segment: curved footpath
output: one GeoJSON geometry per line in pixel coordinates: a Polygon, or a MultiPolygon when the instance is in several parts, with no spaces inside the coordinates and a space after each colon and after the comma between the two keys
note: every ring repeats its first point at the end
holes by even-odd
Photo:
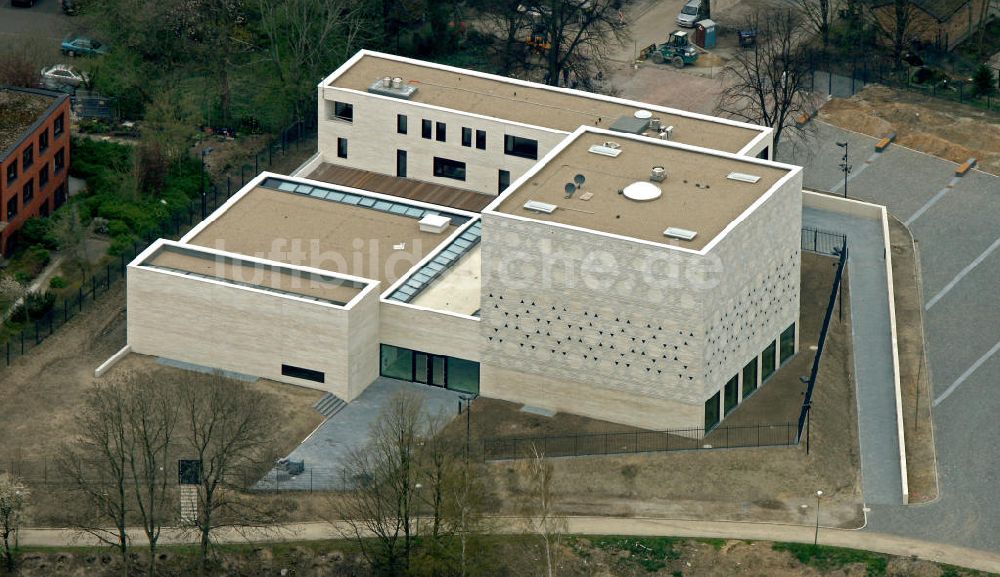
{"type": "MultiPolygon", "coordinates": [[[[636,518],[575,516],[567,518],[567,533],[586,535],[668,536],[702,538],[714,538],[811,543],[814,537],[815,526],[725,521],[697,521],[656,518],[636,518]]],[[[819,544],[879,552],[904,557],[912,557],[985,571],[1000,572],[1000,554],[879,533],[820,527],[819,544]]],[[[344,524],[314,522],[281,525],[267,530],[256,528],[243,530],[229,529],[217,531],[216,542],[225,543],[308,541],[339,539],[349,532],[344,524]]],[[[24,529],[20,535],[21,546],[46,547],[89,546],[99,545],[96,539],[69,529],[24,529]]],[[[199,540],[193,531],[181,529],[164,529],[160,540],[161,544],[195,543],[199,540]]],[[[498,531],[505,533],[522,533],[523,521],[516,517],[504,517],[498,531]]],[[[142,546],[146,539],[139,528],[130,531],[134,546],[142,546]]]]}

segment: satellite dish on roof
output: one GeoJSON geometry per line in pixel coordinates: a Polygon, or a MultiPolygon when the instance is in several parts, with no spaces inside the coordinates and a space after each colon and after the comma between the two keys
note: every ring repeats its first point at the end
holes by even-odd
{"type": "Polygon", "coordinates": [[[576,190],[576,185],[573,183],[567,183],[564,188],[566,193],[565,198],[571,198],[576,190]]]}
{"type": "Polygon", "coordinates": [[[582,187],[586,180],[586,177],[582,174],[578,174],[574,176],[574,181],[577,187],[578,188],[582,188],[582,187]]]}

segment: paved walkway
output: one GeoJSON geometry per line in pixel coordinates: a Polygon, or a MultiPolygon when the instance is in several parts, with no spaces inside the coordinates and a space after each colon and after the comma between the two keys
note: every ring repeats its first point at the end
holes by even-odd
{"type": "MultiPolygon", "coordinates": [[[[694,521],[658,518],[567,517],[567,534],[669,536],[704,538],[743,539],[790,542],[813,543],[815,526],[737,522],[694,521]]],[[[913,557],[986,571],[1000,572],[1000,555],[987,552],[867,531],[821,528],[818,534],[819,544],[875,551],[905,557],[913,557]]],[[[217,543],[231,543],[326,540],[343,538],[350,531],[346,524],[316,522],[283,525],[262,531],[257,529],[246,530],[220,529],[212,539],[217,543]]],[[[31,529],[20,532],[21,546],[43,547],[98,546],[94,539],[67,529],[31,529]]],[[[191,531],[164,529],[159,544],[195,543],[198,536],[191,531]]],[[[513,517],[496,518],[496,531],[500,533],[519,533],[523,531],[524,519],[513,517]]],[[[146,543],[142,530],[136,529],[129,534],[133,539],[132,545],[141,547],[146,543]]]]}
{"type": "Polygon", "coordinates": [[[365,389],[361,395],[348,404],[331,418],[326,420],[289,455],[289,460],[304,461],[305,469],[302,474],[292,477],[286,473],[272,470],[256,487],[263,490],[335,490],[343,488],[342,463],[347,456],[367,443],[370,430],[384,408],[396,393],[406,391],[418,395],[423,399],[423,410],[427,415],[442,414],[449,416],[456,415],[461,397],[459,393],[441,388],[380,377],[365,389]]]}
{"type": "Polygon", "coordinates": [[[898,444],[886,273],[881,222],[811,209],[803,209],[803,226],[843,233],[848,236],[849,258],[848,278],[850,287],[855,371],[856,377],[863,494],[866,504],[893,505],[902,503],[902,494],[898,444]]]}

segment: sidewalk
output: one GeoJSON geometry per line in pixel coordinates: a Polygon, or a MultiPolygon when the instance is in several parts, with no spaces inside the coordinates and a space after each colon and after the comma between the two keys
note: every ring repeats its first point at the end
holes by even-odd
{"type": "MultiPolygon", "coordinates": [[[[737,522],[696,521],[653,518],[568,517],[567,534],[669,536],[705,538],[743,539],[808,543],[813,541],[815,528],[810,525],[791,525],[737,522]]],[[[818,539],[820,544],[866,550],[995,572],[1000,571],[1000,555],[972,549],[865,531],[821,528],[818,539]]],[[[252,529],[241,531],[233,529],[219,531],[213,540],[217,543],[308,541],[339,539],[349,532],[343,523],[332,524],[315,522],[283,525],[268,530],[252,529]]],[[[20,532],[21,546],[38,547],[97,546],[96,540],[66,529],[31,529],[20,532]]],[[[159,544],[197,543],[197,534],[176,529],[164,529],[159,544]]],[[[505,517],[499,525],[499,533],[521,533],[522,518],[505,517]]],[[[130,531],[133,546],[143,546],[146,538],[140,529],[130,531]]]]}

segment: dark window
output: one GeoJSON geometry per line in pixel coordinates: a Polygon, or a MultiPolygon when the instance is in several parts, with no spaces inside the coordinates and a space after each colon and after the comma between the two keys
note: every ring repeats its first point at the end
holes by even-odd
{"type": "Polygon", "coordinates": [[[718,392],[705,402],[705,428],[706,432],[719,423],[720,417],[720,398],[721,392],[718,392]]]}
{"type": "Polygon", "coordinates": [[[54,196],[54,206],[56,210],[65,203],[67,199],[67,187],[65,181],[59,185],[55,191],[54,196]]]}
{"type": "Polygon", "coordinates": [[[446,142],[446,124],[442,122],[436,122],[436,140],[440,142],[446,142]]]}
{"type": "Polygon", "coordinates": [[[443,158],[434,157],[433,162],[433,176],[438,177],[449,178],[462,181],[466,180],[466,163],[443,158]]]}
{"type": "Polygon", "coordinates": [[[768,159],[769,153],[769,148],[765,147],[767,148],[763,149],[759,154],[758,152],[757,158],[764,159],[768,159]]]}
{"type": "Polygon", "coordinates": [[[397,150],[396,159],[396,176],[405,178],[407,175],[407,151],[403,150],[397,150]]]}
{"type": "Polygon", "coordinates": [[[46,151],[49,145],[49,132],[47,127],[44,127],[39,134],[38,143],[40,153],[46,151]]]}
{"type": "Polygon", "coordinates": [[[413,351],[409,349],[397,347],[390,345],[382,344],[380,354],[380,375],[386,377],[398,379],[406,381],[411,381],[413,377],[413,351]]]}
{"type": "Polygon", "coordinates": [[[38,172],[39,184],[39,190],[42,191],[47,186],[49,179],[49,167],[48,163],[44,163],[41,167],[38,172]]]}
{"type": "Polygon", "coordinates": [[[504,150],[505,154],[525,158],[537,160],[538,144],[536,140],[509,135],[505,136],[504,150]]]}
{"type": "Polygon", "coordinates": [[[60,113],[54,120],[53,129],[54,136],[58,138],[62,134],[64,130],[64,113],[60,113]]]}
{"type": "Polygon", "coordinates": [[[510,171],[500,169],[498,173],[498,194],[502,193],[504,190],[510,186],[510,171]]]}
{"type": "Polygon", "coordinates": [[[482,130],[476,130],[476,149],[486,150],[486,132],[482,130]]]}
{"type": "Polygon", "coordinates": [[[746,398],[756,390],[757,386],[757,369],[758,361],[756,357],[745,365],[742,371],[743,377],[743,398],[746,398]]]}
{"type": "Polygon", "coordinates": [[[428,139],[432,139],[432,121],[423,118],[422,123],[422,129],[421,134],[422,138],[428,139]]]}
{"type": "Polygon", "coordinates": [[[472,147],[472,129],[463,126],[462,130],[461,145],[465,147],[472,147]]]}
{"type": "Polygon", "coordinates": [[[7,168],[7,181],[9,185],[12,182],[17,179],[18,173],[18,167],[16,155],[12,162],[7,168]]]}
{"type": "Polygon", "coordinates": [[[33,199],[34,193],[34,179],[29,179],[25,184],[22,190],[22,206],[26,208],[33,199]]]}
{"type": "Polygon", "coordinates": [[[729,414],[738,405],[739,401],[738,379],[740,375],[734,375],[726,384],[724,388],[724,394],[725,414],[729,414]]]}
{"type": "Polygon", "coordinates": [[[776,350],[776,343],[772,342],[764,350],[761,356],[761,382],[763,382],[773,374],[775,370],[776,350]]]}
{"type": "Polygon", "coordinates": [[[446,380],[448,389],[461,391],[466,393],[475,394],[479,394],[480,367],[478,362],[471,361],[453,357],[449,357],[447,363],[447,376],[446,380]]]}
{"type": "Polygon", "coordinates": [[[22,156],[22,168],[26,170],[33,165],[34,161],[34,145],[29,143],[29,146],[23,151],[22,156]]]}
{"type": "Polygon", "coordinates": [[[397,133],[402,134],[407,134],[408,126],[407,120],[407,116],[402,114],[397,114],[397,133]]]}
{"type": "Polygon", "coordinates": [[[353,122],[353,104],[336,101],[334,104],[334,114],[337,119],[343,120],[349,122],[353,122]]]}
{"type": "Polygon", "coordinates": [[[337,156],[344,159],[348,158],[348,140],[345,138],[337,138],[337,156]]]}
{"type": "Polygon", "coordinates": [[[6,217],[8,221],[13,220],[16,216],[18,212],[18,198],[16,194],[10,198],[7,203],[6,217]]]}
{"type": "Polygon", "coordinates": [[[55,153],[54,158],[54,171],[57,175],[65,166],[65,149],[60,149],[55,153]]]}
{"type": "Polygon", "coordinates": [[[782,365],[793,356],[795,351],[795,332],[796,328],[794,323],[781,333],[780,340],[780,361],[782,365]]]}
{"type": "Polygon", "coordinates": [[[281,375],[322,383],[325,383],[325,375],[323,372],[305,368],[285,364],[281,364],[281,375]]]}

